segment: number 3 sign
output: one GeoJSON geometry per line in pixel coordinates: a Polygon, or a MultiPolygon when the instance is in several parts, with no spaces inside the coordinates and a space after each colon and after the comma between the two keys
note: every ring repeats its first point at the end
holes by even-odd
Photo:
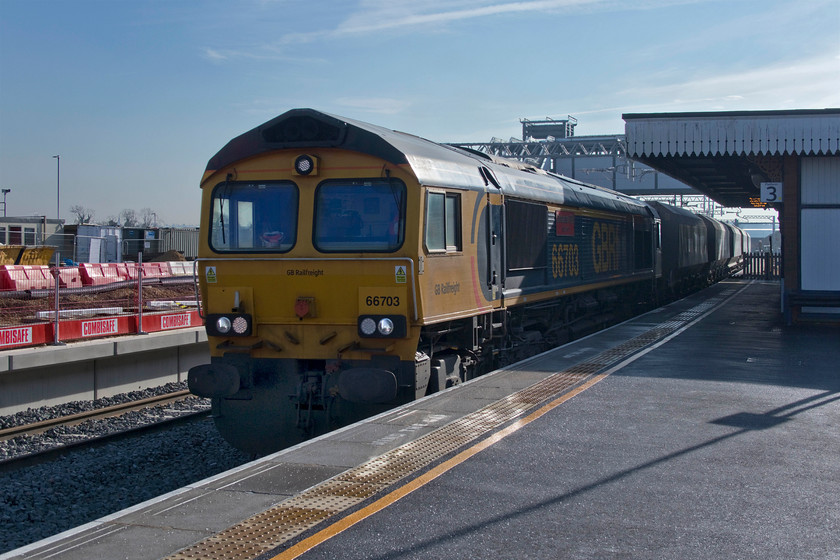
{"type": "Polygon", "coordinates": [[[760,184],[761,198],[762,202],[772,203],[781,202],[783,201],[782,194],[782,182],[763,182],[760,184]]]}

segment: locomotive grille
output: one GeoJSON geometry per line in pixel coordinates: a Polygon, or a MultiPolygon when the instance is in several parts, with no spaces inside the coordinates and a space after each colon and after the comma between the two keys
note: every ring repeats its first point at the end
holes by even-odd
{"type": "MultiPolygon", "coordinates": [[[[203,559],[208,560],[250,560],[287,542],[331,517],[372,498],[403,479],[451,454],[490,432],[521,417],[526,413],[576,387],[597,373],[626,359],[632,355],[678,331],[735,293],[733,288],[619,345],[552,375],[533,385],[463,417],[426,435],[370,460],[211,537],[171,556],[167,560],[203,559]]],[[[537,370],[551,359],[547,356],[537,357],[508,369],[537,370]]]]}

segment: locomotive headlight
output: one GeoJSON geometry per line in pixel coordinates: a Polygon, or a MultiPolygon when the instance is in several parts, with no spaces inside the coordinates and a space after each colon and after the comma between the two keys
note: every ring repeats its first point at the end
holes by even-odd
{"type": "Polygon", "coordinates": [[[378,322],[377,329],[382,336],[389,336],[393,332],[394,328],[394,324],[392,320],[386,317],[387,318],[383,318],[378,322]]]}
{"type": "Polygon", "coordinates": [[[223,334],[227,334],[231,330],[232,326],[230,319],[226,317],[219,317],[216,322],[216,329],[219,333],[223,334]]]}
{"type": "Polygon", "coordinates": [[[363,315],[358,317],[358,334],[363,337],[380,338],[404,338],[407,334],[407,326],[406,317],[399,315],[363,315]]]}
{"type": "Polygon", "coordinates": [[[371,318],[366,318],[361,321],[360,326],[360,330],[364,335],[369,336],[376,332],[377,325],[375,320],[371,318]]]}
{"type": "Polygon", "coordinates": [[[223,314],[208,314],[205,319],[206,329],[208,336],[250,336],[253,324],[252,318],[249,314],[237,313],[227,313],[223,314]]]}
{"type": "Polygon", "coordinates": [[[317,157],[304,154],[297,156],[294,162],[294,169],[296,174],[304,176],[312,174],[313,175],[317,175],[317,157]]]}

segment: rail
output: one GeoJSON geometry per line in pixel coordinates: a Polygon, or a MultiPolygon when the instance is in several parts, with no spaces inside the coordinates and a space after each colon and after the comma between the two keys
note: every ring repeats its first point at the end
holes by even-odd
{"type": "Polygon", "coordinates": [[[106,418],[134,410],[140,410],[146,407],[170,403],[187,398],[191,394],[186,390],[125,402],[97,409],[85,411],[70,415],[53,418],[47,420],[0,429],[0,442],[24,434],[38,434],[58,425],[71,426],[87,420],[102,418],[106,418]]]}

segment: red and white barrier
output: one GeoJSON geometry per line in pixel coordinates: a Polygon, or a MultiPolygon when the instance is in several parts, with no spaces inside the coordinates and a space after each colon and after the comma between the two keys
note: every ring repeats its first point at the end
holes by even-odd
{"type": "Polygon", "coordinates": [[[54,279],[50,271],[49,267],[38,265],[2,265],[0,268],[0,289],[16,291],[51,289],[54,287],[54,279]]]}
{"type": "MultiPolygon", "coordinates": [[[[0,290],[21,292],[31,290],[54,290],[57,275],[60,289],[105,285],[116,281],[137,280],[138,270],[146,278],[184,277],[193,275],[195,263],[182,261],[144,263],[139,266],[134,263],[83,263],[76,267],[68,266],[55,269],[45,265],[0,265],[0,290]]],[[[58,314],[60,341],[66,341],[134,334],[138,333],[139,315],[121,315],[122,308],[96,309],[97,314],[106,316],[85,318],[82,314],[85,310],[59,310],[58,314]]],[[[54,343],[56,311],[37,311],[38,320],[50,322],[0,328],[0,350],[54,343]]],[[[179,310],[168,312],[162,310],[142,314],[142,325],[144,333],[199,326],[203,325],[203,321],[195,310],[179,310]]]]}
{"type": "Polygon", "coordinates": [[[155,262],[151,263],[142,263],[143,278],[170,277],[170,268],[168,263],[162,263],[155,262]]]}
{"type": "Polygon", "coordinates": [[[61,267],[59,270],[59,288],[75,288],[82,287],[83,283],[80,269],[77,267],[61,267]]]}
{"type": "MultiPolygon", "coordinates": [[[[138,318],[135,314],[128,316],[102,317],[59,322],[60,336],[62,341],[82,340],[114,336],[138,334],[138,318]]],[[[54,323],[42,323],[27,326],[0,328],[0,350],[52,343],[54,339],[54,323]]],[[[202,326],[203,321],[196,310],[180,312],[148,314],[143,314],[143,331],[147,333],[202,326]]]]}
{"type": "Polygon", "coordinates": [[[194,273],[194,265],[192,262],[184,261],[171,261],[166,263],[169,268],[169,272],[171,276],[192,276],[194,273]]]}
{"type": "Polygon", "coordinates": [[[80,263],[79,268],[83,285],[88,286],[104,285],[113,282],[125,280],[127,276],[126,274],[120,275],[116,263],[80,263]]]}
{"type": "MultiPolygon", "coordinates": [[[[133,263],[82,263],[76,267],[62,267],[58,268],[60,288],[104,285],[109,283],[137,279],[138,265],[133,263]]],[[[36,289],[52,289],[54,285],[54,277],[49,266],[43,265],[1,265],[0,270],[0,290],[21,291],[36,289]]],[[[172,262],[162,262],[142,263],[141,267],[144,278],[159,278],[192,276],[194,272],[193,262],[179,261],[172,262]]]]}

